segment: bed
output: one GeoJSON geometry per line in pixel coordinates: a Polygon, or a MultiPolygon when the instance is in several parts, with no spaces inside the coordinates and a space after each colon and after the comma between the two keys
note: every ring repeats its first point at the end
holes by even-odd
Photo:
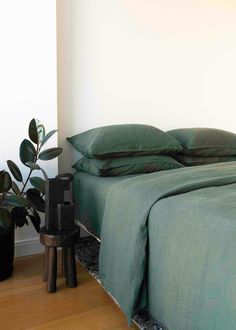
{"type": "MultiPolygon", "coordinates": [[[[112,179],[91,177],[84,173],[76,173],[74,181],[75,189],[85,180],[91,189],[88,194],[93,190],[91,180],[95,180],[94,186],[98,187],[98,179],[105,181],[91,199],[84,196],[84,201],[90,200],[87,211],[94,202],[96,206],[88,217],[78,219],[94,234],[103,238],[100,255],[100,262],[102,283],[118,302],[130,322],[132,314],[137,307],[147,306],[151,314],[170,329],[180,330],[211,329],[233,329],[236,321],[236,210],[236,163],[222,163],[217,164],[129,177],[112,179]],[[106,211],[104,201],[101,195],[107,200],[106,211]],[[96,207],[99,215],[96,222],[96,207]],[[103,230],[101,234],[101,222],[103,222],[103,230]],[[130,198],[134,193],[136,198],[130,198]]],[[[83,198],[79,195],[81,203],[83,198]]]]}
{"type": "Polygon", "coordinates": [[[100,278],[103,286],[115,299],[131,324],[132,314],[145,306],[151,315],[170,330],[226,330],[235,328],[236,319],[236,163],[231,161],[201,166],[193,166],[145,174],[114,177],[99,177],[81,172],[75,172],[73,183],[77,220],[90,232],[101,240],[99,263],[100,278]]]}

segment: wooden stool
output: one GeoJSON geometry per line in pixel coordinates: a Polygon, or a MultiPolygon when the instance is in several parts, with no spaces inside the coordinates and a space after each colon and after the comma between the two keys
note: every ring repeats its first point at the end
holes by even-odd
{"type": "Polygon", "coordinates": [[[75,254],[74,245],[79,236],[80,231],[79,227],[75,226],[73,230],[53,231],[49,231],[44,227],[41,228],[40,233],[40,242],[45,246],[45,250],[43,272],[43,280],[47,282],[47,292],[56,292],[57,265],[57,248],[62,246],[62,253],[63,259],[62,261],[64,265],[66,281],[67,286],[72,288],[77,286],[76,266],[75,259],[75,254]]]}

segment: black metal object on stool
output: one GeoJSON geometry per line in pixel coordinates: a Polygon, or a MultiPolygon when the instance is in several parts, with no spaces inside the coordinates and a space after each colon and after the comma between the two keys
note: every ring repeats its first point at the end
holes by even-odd
{"type": "MultiPolygon", "coordinates": [[[[70,187],[72,179],[72,175],[70,174],[65,173],[57,176],[53,178],[46,180],[45,185],[45,226],[47,230],[58,230],[58,205],[60,204],[64,204],[64,193],[70,189],[70,187]]],[[[72,221],[70,218],[72,225],[74,222],[74,218],[72,218],[72,221]]]]}
{"type": "Polygon", "coordinates": [[[68,202],[66,202],[64,203],[58,204],[57,208],[58,218],[58,230],[72,230],[74,227],[74,205],[68,202]]]}
{"type": "Polygon", "coordinates": [[[47,288],[48,292],[56,292],[57,262],[57,248],[62,247],[62,263],[64,267],[67,286],[72,287],[78,286],[77,284],[74,244],[78,240],[80,228],[74,225],[74,205],[69,202],[64,202],[64,195],[65,191],[70,189],[72,174],[65,174],[59,175],[55,178],[46,180],[45,187],[45,227],[41,228],[40,233],[40,241],[45,247],[44,265],[43,274],[43,280],[47,281],[47,288]]]}

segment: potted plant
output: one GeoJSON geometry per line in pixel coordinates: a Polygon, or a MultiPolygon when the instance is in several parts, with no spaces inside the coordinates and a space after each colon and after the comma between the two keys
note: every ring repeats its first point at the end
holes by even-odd
{"type": "Polygon", "coordinates": [[[45,181],[47,177],[46,171],[37,164],[38,160],[46,161],[58,157],[62,151],[62,148],[56,147],[43,150],[42,149],[46,143],[57,130],[53,130],[46,134],[44,126],[37,119],[31,119],[28,131],[29,139],[25,139],[20,143],[19,154],[21,162],[28,168],[28,175],[25,180],[20,169],[11,159],[7,161],[9,171],[4,170],[0,171],[0,281],[9,277],[13,271],[14,249],[14,232],[15,228],[28,225],[30,220],[38,233],[40,229],[40,217],[39,212],[45,212],[45,206],[44,198],[45,190],[45,181]],[[33,176],[34,171],[41,171],[44,178],[37,176],[33,176]]]}

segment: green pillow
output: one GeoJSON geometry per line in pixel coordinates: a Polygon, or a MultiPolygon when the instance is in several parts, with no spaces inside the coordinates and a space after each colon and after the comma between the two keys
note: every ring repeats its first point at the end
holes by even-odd
{"type": "Polygon", "coordinates": [[[118,158],[99,160],[101,159],[92,159],[84,157],[78,161],[73,167],[77,170],[82,171],[98,176],[117,176],[122,175],[137,174],[154,172],[158,171],[174,169],[179,168],[184,166],[178,162],[170,156],[158,155],[152,155],[150,156],[124,157],[118,158]]]}
{"type": "Polygon", "coordinates": [[[174,157],[178,160],[178,161],[186,166],[193,166],[210,164],[222,162],[225,162],[236,161],[236,156],[222,156],[208,157],[194,156],[190,156],[182,154],[179,154],[174,157]]]}
{"type": "Polygon", "coordinates": [[[106,158],[133,155],[160,154],[165,153],[172,154],[182,150],[182,148],[178,142],[173,137],[162,131],[152,126],[137,124],[128,124],[126,125],[115,125],[95,128],[68,138],[73,147],[87,157],[92,158],[106,158]]]}
{"type": "Polygon", "coordinates": [[[211,128],[187,128],[183,129],[176,129],[167,132],[178,140],[183,147],[183,153],[187,155],[198,156],[207,156],[205,157],[214,156],[229,156],[236,155],[236,134],[227,131],[211,128]]]}

